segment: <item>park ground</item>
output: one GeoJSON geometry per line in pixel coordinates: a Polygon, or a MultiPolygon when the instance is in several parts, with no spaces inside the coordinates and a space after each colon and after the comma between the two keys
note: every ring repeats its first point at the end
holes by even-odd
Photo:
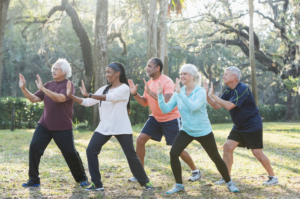
{"type": "MultiPolygon", "coordinates": [[[[300,124],[296,123],[264,123],[264,153],[269,157],[275,172],[279,179],[280,185],[267,187],[260,185],[267,180],[266,172],[250,151],[239,147],[234,153],[234,164],[232,174],[233,180],[240,189],[240,193],[234,194],[229,192],[226,186],[217,186],[213,183],[221,178],[220,174],[199,143],[193,141],[187,149],[203,175],[202,180],[192,183],[187,181],[191,174],[187,165],[182,162],[184,184],[187,192],[169,196],[164,193],[175,185],[169,161],[169,147],[165,145],[165,139],[160,142],[151,141],[147,143],[147,153],[145,162],[147,174],[155,187],[154,191],[146,191],[136,183],[130,183],[126,180],[132,176],[124,154],[116,139],[112,138],[103,148],[99,158],[101,172],[105,191],[101,192],[87,192],[74,181],[61,153],[52,140],[41,159],[40,170],[41,186],[37,188],[21,188],[22,183],[27,181],[29,146],[34,129],[10,131],[6,130],[0,130],[0,198],[71,198],[75,199],[82,198],[300,198],[300,124]]],[[[85,151],[93,132],[89,131],[75,131],[74,135],[76,148],[80,154],[89,179],[90,179],[85,151]]],[[[232,124],[218,124],[212,126],[219,151],[222,155],[222,146],[228,135],[232,124]]],[[[134,144],[142,125],[133,126],[134,134],[134,144]]]]}

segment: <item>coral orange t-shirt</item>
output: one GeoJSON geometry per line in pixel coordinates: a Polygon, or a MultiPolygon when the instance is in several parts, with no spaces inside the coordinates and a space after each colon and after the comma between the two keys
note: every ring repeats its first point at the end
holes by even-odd
{"type": "MultiPolygon", "coordinates": [[[[166,122],[180,117],[180,115],[177,107],[176,107],[170,112],[166,114],[163,114],[159,106],[158,101],[153,98],[149,95],[148,95],[146,91],[144,91],[143,97],[146,98],[151,111],[154,118],[159,122],[166,122]]],[[[147,84],[152,92],[157,93],[158,83],[160,81],[162,85],[163,89],[163,95],[169,93],[173,94],[174,92],[174,84],[172,80],[168,77],[162,74],[159,78],[155,80],[151,79],[147,82],[147,84]]]]}

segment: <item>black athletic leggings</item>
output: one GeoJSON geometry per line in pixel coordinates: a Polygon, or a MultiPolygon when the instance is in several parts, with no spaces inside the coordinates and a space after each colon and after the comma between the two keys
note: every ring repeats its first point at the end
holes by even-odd
{"type": "Polygon", "coordinates": [[[199,137],[193,137],[189,135],[185,132],[181,130],[176,137],[171,149],[170,154],[171,167],[175,178],[176,182],[182,184],[182,172],[181,165],[179,159],[179,157],[183,150],[194,140],[198,141],[202,146],[215,164],[218,170],[227,184],[230,180],[229,172],[225,163],[221,157],[218,151],[213,133],[212,132],[205,136],[199,137]]]}
{"type": "MultiPolygon", "coordinates": [[[[103,187],[102,186],[101,176],[99,170],[99,164],[98,155],[99,155],[103,145],[113,136],[111,135],[104,135],[97,132],[94,132],[87,149],[86,151],[88,160],[89,171],[91,176],[91,181],[97,186],[103,187]]],[[[116,138],[120,144],[126,156],[131,171],[133,175],[137,180],[140,184],[141,186],[145,186],[145,184],[149,182],[149,180],[141,163],[134,149],[133,142],[132,134],[124,134],[120,135],[115,135],[116,138]]]]}

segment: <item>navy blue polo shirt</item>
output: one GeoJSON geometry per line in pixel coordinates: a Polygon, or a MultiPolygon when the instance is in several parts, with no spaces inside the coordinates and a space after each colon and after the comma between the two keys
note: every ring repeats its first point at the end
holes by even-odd
{"type": "Polygon", "coordinates": [[[230,110],[230,114],[233,122],[234,123],[233,130],[240,132],[254,132],[262,129],[262,122],[258,107],[256,106],[254,97],[249,87],[243,83],[239,82],[237,86],[233,89],[231,89],[228,87],[221,97],[221,99],[232,102],[237,106],[230,110]]]}

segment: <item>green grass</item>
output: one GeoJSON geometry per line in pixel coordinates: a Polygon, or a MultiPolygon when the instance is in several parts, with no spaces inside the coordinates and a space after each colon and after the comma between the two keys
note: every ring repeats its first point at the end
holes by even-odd
{"type": "MultiPolygon", "coordinates": [[[[28,175],[28,152],[33,130],[17,130],[13,132],[6,130],[0,130],[0,198],[124,198],[246,198],[300,198],[300,192],[300,146],[300,124],[294,123],[264,123],[264,153],[269,157],[274,170],[280,181],[280,186],[265,187],[261,185],[267,178],[266,172],[250,151],[240,147],[234,152],[233,178],[241,192],[237,194],[228,193],[226,186],[217,186],[212,183],[220,179],[220,175],[214,165],[198,142],[192,142],[187,149],[194,160],[196,165],[203,173],[203,180],[192,183],[187,181],[191,174],[187,165],[182,162],[184,184],[187,192],[168,196],[164,193],[175,184],[169,161],[169,147],[165,145],[165,139],[160,142],[149,141],[146,147],[147,153],[145,161],[146,171],[152,183],[156,187],[154,191],[145,191],[136,183],[127,182],[128,178],[132,176],[122,150],[116,139],[112,138],[103,148],[99,158],[101,171],[105,192],[85,192],[74,180],[61,153],[53,141],[49,145],[41,159],[40,170],[41,184],[40,188],[22,188],[21,184],[27,181],[28,175]]],[[[85,151],[93,132],[79,132],[74,132],[76,148],[80,154],[90,180],[85,151]]],[[[222,146],[226,139],[231,128],[231,124],[212,125],[220,155],[222,153],[222,146]]],[[[134,143],[142,126],[134,126],[134,143]]]]}

